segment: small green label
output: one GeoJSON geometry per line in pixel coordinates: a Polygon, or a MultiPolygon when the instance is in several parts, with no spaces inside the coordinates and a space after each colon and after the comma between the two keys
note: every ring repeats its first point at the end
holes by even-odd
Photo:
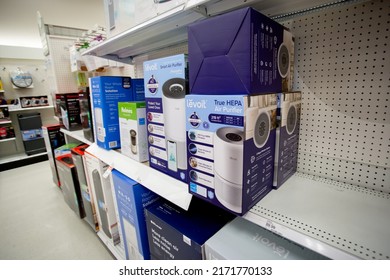
{"type": "Polygon", "coordinates": [[[140,108],[144,108],[145,106],[145,102],[118,102],[118,106],[119,118],[135,120],[137,120],[137,109],[140,108]]]}

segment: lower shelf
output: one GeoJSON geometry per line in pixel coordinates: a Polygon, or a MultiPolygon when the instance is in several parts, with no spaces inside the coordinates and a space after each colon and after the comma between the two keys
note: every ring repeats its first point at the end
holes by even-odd
{"type": "Polygon", "coordinates": [[[112,242],[103,232],[100,231],[96,233],[98,236],[109,250],[114,256],[117,260],[125,260],[125,254],[124,250],[120,247],[118,246],[114,246],[112,242]]]}
{"type": "Polygon", "coordinates": [[[380,192],[362,188],[311,175],[297,173],[279,189],[272,191],[243,217],[284,237],[333,259],[390,259],[390,243],[388,242],[390,234],[390,194],[380,192]]]}
{"type": "Polygon", "coordinates": [[[17,138],[14,137],[10,138],[0,139],[0,144],[2,142],[13,141],[17,138]]]}

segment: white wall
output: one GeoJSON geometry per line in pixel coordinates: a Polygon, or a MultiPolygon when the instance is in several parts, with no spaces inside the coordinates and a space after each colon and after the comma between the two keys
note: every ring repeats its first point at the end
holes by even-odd
{"type": "Polygon", "coordinates": [[[38,29],[37,18],[37,11],[39,11],[45,22],[47,24],[86,29],[90,29],[96,24],[104,26],[105,24],[103,2],[105,0],[1,0],[0,9],[0,45],[11,46],[17,46],[35,48],[41,48],[41,43],[38,29]]]}

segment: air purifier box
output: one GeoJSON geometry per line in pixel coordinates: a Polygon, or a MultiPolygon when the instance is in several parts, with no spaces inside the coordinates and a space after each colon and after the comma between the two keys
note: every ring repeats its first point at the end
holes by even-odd
{"type": "Polygon", "coordinates": [[[149,163],[151,167],[179,180],[187,183],[187,166],[186,145],[185,122],[185,96],[188,92],[187,81],[187,62],[186,55],[182,54],[144,62],[144,73],[145,93],[148,135],[149,163]]]}
{"type": "Polygon", "coordinates": [[[90,146],[86,144],[81,145],[76,147],[71,150],[72,159],[76,169],[79,183],[82,202],[84,207],[85,215],[85,219],[90,226],[97,231],[98,227],[96,217],[95,208],[92,200],[92,196],[90,188],[87,181],[85,163],[85,156],[84,158],[85,150],[90,146]]]}
{"type": "Polygon", "coordinates": [[[188,156],[189,165],[188,169],[189,191],[193,194],[238,215],[243,215],[268,193],[272,189],[274,169],[274,163],[276,128],[276,94],[260,95],[195,95],[191,94],[186,96],[186,121],[188,156]]]}
{"type": "Polygon", "coordinates": [[[283,26],[258,12],[252,8],[244,8],[190,24],[188,28],[188,55],[190,67],[189,72],[190,94],[252,94],[289,91],[291,87],[294,57],[294,39],[292,34],[283,26]]]}
{"type": "Polygon", "coordinates": [[[120,242],[120,238],[117,220],[116,217],[116,212],[113,197],[109,166],[98,158],[93,155],[86,150],[84,155],[85,159],[87,174],[87,179],[90,184],[93,202],[96,207],[96,214],[99,226],[99,231],[112,241],[112,245],[118,245],[120,242]]]}
{"type": "Polygon", "coordinates": [[[148,147],[147,140],[146,117],[146,113],[145,102],[142,101],[138,102],[118,102],[119,122],[120,133],[121,147],[121,153],[137,161],[142,162],[148,161],[148,147]]]}
{"type": "Polygon", "coordinates": [[[54,156],[55,158],[59,156],[64,155],[71,154],[71,150],[79,145],[79,143],[67,143],[69,144],[65,144],[57,148],[55,148],[54,152],[54,156]]]}
{"type": "Polygon", "coordinates": [[[150,251],[152,259],[163,260],[199,260],[204,259],[204,243],[235,216],[207,202],[193,198],[190,204],[188,211],[184,210],[173,204],[163,199],[159,200],[147,207],[145,211],[146,221],[150,251]]]}
{"type": "Polygon", "coordinates": [[[65,94],[57,94],[55,98],[59,98],[58,110],[60,123],[62,125],[68,130],[72,131],[76,130],[80,130],[82,128],[81,123],[80,114],[79,93],[67,93],[65,94]]]}
{"type": "Polygon", "coordinates": [[[150,259],[149,245],[148,243],[144,209],[159,198],[159,196],[118,171],[114,170],[112,172],[113,187],[114,186],[117,209],[121,231],[121,240],[124,244],[126,259],[130,260],[139,260],[150,259]]]}
{"type": "Polygon", "coordinates": [[[274,188],[278,188],[289,178],[295,173],[297,169],[299,136],[301,103],[301,92],[291,92],[289,93],[281,93],[277,94],[277,115],[278,127],[276,131],[275,163],[274,168],[274,182],[273,184],[274,188]]]}
{"type": "Polygon", "coordinates": [[[85,213],[83,203],[81,197],[80,187],[77,175],[77,171],[75,166],[73,162],[71,154],[67,154],[56,157],[58,173],[61,183],[61,188],[63,196],[65,201],[68,205],[76,214],[80,218],[85,218],[85,213]]]}
{"type": "Polygon", "coordinates": [[[46,148],[48,152],[48,157],[52,174],[53,181],[59,188],[60,186],[60,182],[57,169],[55,157],[55,149],[65,144],[65,139],[64,134],[60,131],[61,127],[60,125],[45,125],[47,126],[42,126],[42,132],[46,148]]]}
{"type": "Polygon", "coordinates": [[[79,93],[79,97],[80,115],[81,122],[84,138],[91,142],[94,142],[93,126],[92,117],[92,113],[90,96],[89,92],[82,92],[84,93],[79,93]]]}
{"type": "Polygon", "coordinates": [[[240,217],[238,217],[226,225],[206,242],[205,247],[206,259],[209,260],[326,260],[327,258],[313,251],[284,238],[255,224],[240,217]]]}
{"type": "Polygon", "coordinates": [[[145,101],[143,79],[133,79],[129,77],[107,76],[99,76],[90,78],[92,99],[95,141],[99,147],[109,150],[110,149],[116,149],[121,147],[120,142],[119,122],[118,113],[118,102],[135,101],[145,101]]]}

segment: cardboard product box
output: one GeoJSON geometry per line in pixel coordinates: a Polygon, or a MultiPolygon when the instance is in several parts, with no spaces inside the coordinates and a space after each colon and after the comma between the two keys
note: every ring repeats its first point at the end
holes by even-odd
{"type": "Polygon", "coordinates": [[[206,260],[326,260],[328,258],[298,244],[282,237],[255,224],[240,217],[236,217],[235,219],[226,225],[206,242],[205,247],[206,260]]]}
{"type": "Polygon", "coordinates": [[[116,202],[121,231],[121,240],[124,244],[126,259],[139,260],[150,259],[150,255],[147,234],[144,209],[159,198],[159,196],[121,173],[113,169],[112,176],[115,192],[116,202]]]}
{"type": "Polygon", "coordinates": [[[125,0],[105,0],[104,5],[105,17],[107,34],[108,38],[112,37],[158,16],[172,9],[182,6],[182,10],[187,0],[156,0],[152,1],[138,0],[129,1],[125,0]]]}
{"type": "Polygon", "coordinates": [[[113,196],[111,182],[111,173],[108,165],[87,151],[84,152],[85,162],[87,173],[87,181],[89,182],[92,195],[93,203],[96,207],[96,214],[99,226],[99,230],[103,232],[108,238],[112,240],[114,246],[120,244],[120,238],[113,196]]]}
{"type": "Polygon", "coordinates": [[[60,182],[57,169],[55,157],[55,149],[64,145],[66,144],[64,134],[60,131],[61,127],[60,125],[44,125],[46,126],[42,126],[42,132],[46,148],[48,152],[48,157],[51,170],[52,174],[53,182],[59,187],[61,186],[60,182]]]}
{"type": "Polygon", "coordinates": [[[184,210],[173,204],[165,200],[161,199],[146,208],[145,214],[146,216],[146,221],[150,251],[152,259],[165,260],[200,260],[205,258],[204,251],[204,243],[235,216],[211,204],[193,197],[188,211],[184,210]]]}
{"type": "Polygon", "coordinates": [[[252,94],[290,91],[292,82],[294,55],[294,37],[285,27],[263,15],[252,8],[244,8],[190,24],[188,28],[188,49],[190,69],[189,73],[190,87],[191,94],[252,94]]]}
{"type": "Polygon", "coordinates": [[[289,93],[281,93],[277,94],[277,107],[278,105],[277,113],[278,127],[276,131],[275,165],[274,170],[274,181],[273,186],[278,189],[289,178],[296,172],[297,168],[298,156],[299,134],[300,123],[301,101],[301,92],[291,92],[289,93]]]}
{"type": "Polygon", "coordinates": [[[65,201],[72,210],[81,218],[85,218],[85,213],[83,203],[81,198],[81,194],[80,187],[77,175],[77,171],[75,166],[73,162],[71,154],[67,154],[56,157],[58,173],[61,183],[61,188],[63,196],[65,201]]]}
{"type": "Polygon", "coordinates": [[[144,101],[145,99],[144,84],[143,79],[133,79],[129,77],[107,76],[98,76],[90,79],[92,100],[95,140],[98,146],[105,149],[116,149],[121,147],[120,142],[119,120],[118,113],[118,102],[135,101],[144,101]]]}
{"type": "Polygon", "coordinates": [[[94,142],[93,124],[92,117],[92,113],[90,96],[89,92],[88,92],[79,93],[80,118],[84,137],[84,138],[91,142],[94,142]]]}
{"type": "Polygon", "coordinates": [[[144,101],[138,102],[118,102],[119,120],[120,133],[121,147],[121,153],[137,161],[142,162],[148,161],[148,152],[146,120],[146,110],[144,101]]]}
{"type": "Polygon", "coordinates": [[[182,54],[144,62],[144,72],[145,92],[148,136],[149,158],[149,163],[151,167],[184,182],[187,182],[187,157],[185,127],[185,97],[188,92],[187,79],[187,62],[186,55],[182,54]]]}
{"type": "Polygon", "coordinates": [[[80,187],[82,203],[83,203],[85,214],[85,219],[92,228],[96,230],[98,229],[98,225],[96,217],[95,205],[93,203],[92,195],[90,187],[88,185],[87,176],[86,178],[85,156],[84,158],[85,150],[90,146],[86,144],[83,144],[71,149],[71,153],[73,162],[75,166],[80,187]]]}
{"type": "Polygon", "coordinates": [[[250,96],[246,95],[191,95],[186,96],[186,128],[187,132],[189,192],[227,210],[239,215],[243,215],[268,193],[272,189],[274,169],[275,142],[276,132],[276,94],[250,96]]]}
{"type": "Polygon", "coordinates": [[[56,94],[56,114],[59,118],[60,124],[64,126],[68,130],[72,131],[76,130],[80,130],[82,128],[81,123],[80,114],[79,93],[68,93],[64,94],[56,94]]]}
{"type": "Polygon", "coordinates": [[[79,143],[67,143],[69,144],[65,144],[57,148],[55,148],[54,152],[54,156],[55,158],[59,156],[64,155],[71,154],[71,150],[79,145],[79,143]]]}

